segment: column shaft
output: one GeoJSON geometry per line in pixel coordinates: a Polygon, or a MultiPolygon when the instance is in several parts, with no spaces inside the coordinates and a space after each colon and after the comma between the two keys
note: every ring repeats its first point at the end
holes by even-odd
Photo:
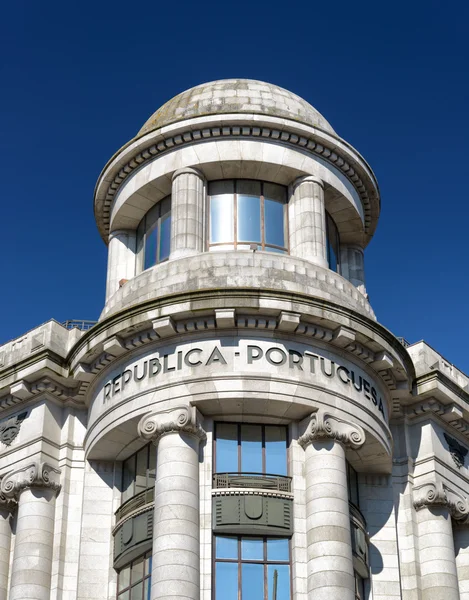
{"type": "Polygon", "coordinates": [[[14,553],[9,600],[22,600],[26,599],[43,600],[50,600],[53,547],[53,543],[56,491],[48,488],[26,488],[20,494],[18,507],[14,553]]]}
{"type": "Polygon", "coordinates": [[[172,259],[203,252],[205,247],[204,232],[204,204],[205,188],[203,175],[195,169],[187,168],[176,171],[173,177],[171,203],[171,247],[170,258],[172,259]]]}
{"type": "Polygon", "coordinates": [[[456,562],[457,574],[459,586],[460,600],[469,600],[469,527],[467,526],[456,526],[453,531],[454,535],[456,562]]]}
{"type": "Polygon", "coordinates": [[[173,432],[162,436],[157,444],[157,467],[155,492],[153,552],[151,600],[163,600],[176,599],[199,600],[200,592],[200,553],[199,528],[199,439],[193,435],[183,432],[173,432]]]}
{"type": "Polygon", "coordinates": [[[326,439],[311,442],[306,448],[306,516],[308,555],[308,596],[317,600],[354,600],[354,577],[348,497],[345,454],[344,447],[338,442],[326,439]]]}
{"type": "Polygon", "coordinates": [[[289,233],[290,255],[302,258],[323,267],[328,268],[326,230],[326,223],[323,182],[315,177],[305,177],[297,180],[293,186],[293,193],[288,206],[289,222],[289,233]]]}
{"type": "Polygon", "coordinates": [[[136,232],[128,230],[119,230],[111,233],[108,248],[108,261],[106,291],[106,302],[119,288],[119,281],[126,280],[133,278],[136,273],[136,232]]]}
{"type": "Polygon", "coordinates": [[[432,506],[420,509],[417,513],[419,540],[419,549],[422,595],[422,600],[459,600],[459,594],[451,517],[447,508],[443,506],[432,506]]]}
{"type": "Polygon", "coordinates": [[[10,558],[11,536],[11,524],[10,520],[11,518],[9,510],[5,509],[1,509],[0,512],[0,600],[7,600],[8,596],[8,579],[10,558]]]}

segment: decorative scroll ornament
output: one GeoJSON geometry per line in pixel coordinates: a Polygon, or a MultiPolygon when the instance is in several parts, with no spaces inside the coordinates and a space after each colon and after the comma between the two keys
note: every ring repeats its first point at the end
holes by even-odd
{"type": "Polygon", "coordinates": [[[341,443],[353,449],[358,449],[365,443],[365,435],[364,431],[360,426],[345,420],[339,418],[320,409],[311,415],[311,418],[304,434],[298,440],[299,444],[305,449],[311,443],[318,440],[325,440],[330,439],[341,443]]]}
{"type": "Polygon", "coordinates": [[[441,482],[428,482],[414,488],[414,506],[417,511],[425,507],[429,508],[434,507],[443,507],[447,508],[449,512],[454,519],[459,521],[466,520],[469,516],[469,502],[463,495],[451,489],[441,482]]]}
{"type": "Polygon", "coordinates": [[[459,469],[464,466],[465,458],[468,453],[468,449],[463,446],[455,439],[444,433],[445,439],[448,445],[450,454],[456,465],[459,469]]]}
{"type": "Polygon", "coordinates": [[[21,425],[23,421],[27,416],[27,412],[23,412],[23,413],[13,416],[0,422],[0,441],[7,446],[10,446],[19,433],[21,425]]]}
{"type": "Polygon", "coordinates": [[[151,413],[143,417],[138,424],[138,433],[143,439],[157,443],[162,436],[169,433],[182,432],[191,434],[197,437],[202,441],[206,439],[206,434],[199,422],[196,408],[191,406],[181,406],[169,410],[156,413],[151,413]]]}
{"type": "Polygon", "coordinates": [[[61,486],[59,482],[60,471],[49,464],[44,462],[33,462],[19,469],[13,471],[5,475],[2,480],[0,486],[0,495],[6,498],[17,499],[22,490],[28,488],[46,488],[51,489],[57,493],[61,490],[61,486]]]}

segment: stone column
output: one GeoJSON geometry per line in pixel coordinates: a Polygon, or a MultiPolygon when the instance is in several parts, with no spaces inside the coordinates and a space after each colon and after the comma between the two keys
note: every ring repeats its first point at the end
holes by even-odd
{"type": "Polygon", "coordinates": [[[456,600],[460,599],[453,538],[452,517],[459,520],[467,517],[469,510],[468,503],[463,497],[447,488],[444,484],[437,482],[430,482],[414,488],[414,506],[417,511],[417,518],[419,538],[419,550],[422,596],[422,600],[456,600]]]}
{"type": "Polygon", "coordinates": [[[29,464],[25,467],[12,472],[3,478],[1,485],[1,491],[7,497],[18,497],[18,508],[9,600],[50,600],[55,512],[55,499],[60,487],[58,481],[59,471],[46,463],[35,463],[29,464]]]}
{"type": "Polygon", "coordinates": [[[199,442],[207,437],[197,420],[196,408],[190,407],[181,407],[166,412],[149,414],[139,422],[139,433],[146,440],[152,440],[157,447],[157,468],[155,486],[155,498],[153,532],[153,546],[151,600],[167,600],[174,599],[199,600],[200,596],[199,463],[199,442]]]}
{"type": "Polygon", "coordinates": [[[0,600],[7,600],[8,596],[8,582],[10,558],[11,536],[11,512],[16,506],[16,502],[12,499],[8,499],[2,494],[0,494],[0,600]]]}
{"type": "Polygon", "coordinates": [[[360,291],[365,295],[366,294],[364,265],[364,252],[362,248],[356,245],[345,245],[341,244],[340,249],[340,271],[342,276],[343,276],[355,286],[360,291]]]}
{"type": "Polygon", "coordinates": [[[196,169],[184,168],[176,171],[173,176],[172,183],[171,206],[171,245],[170,260],[203,252],[205,248],[204,229],[205,182],[203,174],[196,169]]]}
{"type": "Polygon", "coordinates": [[[121,281],[128,280],[134,277],[136,273],[136,231],[124,230],[117,230],[112,232],[109,237],[108,254],[107,280],[106,285],[106,301],[118,290],[121,281]]]}
{"type": "Polygon", "coordinates": [[[460,526],[456,525],[453,530],[455,546],[456,564],[459,587],[460,599],[463,600],[469,600],[469,527],[466,523],[464,526],[460,526]]]}
{"type": "Polygon", "coordinates": [[[365,442],[365,434],[361,427],[320,410],[313,414],[305,432],[298,440],[305,452],[306,500],[306,520],[308,556],[307,570],[308,580],[308,596],[317,600],[355,600],[355,589],[346,468],[345,447],[357,449],[365,442]]]}
{"type": "Polygon", "coordinates": [[[313,176],[300,177],[294,182],[292,193],[288,206],[289,224],[289,235],[290,255],[302,258],[323,267],[328,268],[327,252],[326,223],[324,196],[324,186],[321,180],[313,176]]]}

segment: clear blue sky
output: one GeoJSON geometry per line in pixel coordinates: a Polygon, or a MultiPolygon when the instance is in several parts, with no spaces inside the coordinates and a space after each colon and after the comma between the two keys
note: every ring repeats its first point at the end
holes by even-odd
{"type": "Polygon", "coordinates": [[[322,112],[339,134],[362,152],[376,173],[382,193],[382,213],[377,232],[366,253],[367,286],[377,317],[386,327],[414,342],[423,338],[455,364],[469,373],[467,302],[468,225],[467,146],[469,127],[468,33],[469,7],[467,0],[442,2],[415,0],[384,2],[308,1],[281,3],[259,1],[215,2],[188,2],[54,1],[18,0],[4,4],[0,26],[0,152],[2,227],[2,283],[0,297],[0,344],[49,319],[97,318],[104,302],[106,249],[97,232],[92,211],[93,188],[99,172],[113,152],[134,136],[147,117],[170,97],[197,84],[221,78],[239,77],[266,80],[296,92],[322,112]]]}

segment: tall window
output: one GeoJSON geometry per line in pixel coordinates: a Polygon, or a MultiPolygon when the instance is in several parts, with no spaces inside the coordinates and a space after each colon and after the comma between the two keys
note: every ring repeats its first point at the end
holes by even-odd
{"type": "Polygon", "coordinates": [[[118,587],[117,600],[150,600],[152,552],[150,551],[136,559],[121,569],[118,574],[118,587]]]}
{"type": "Polygon", "coordinates": [[[286,426],[262,425],[231,423],[217,423],[215,430],[215,473],[244,472],[283,475],[287,475],[287,433],[286,426]]]}
{"type": "Polygon", "coordinates": [[[262,538],[231,536],[215,536],[215,600],[290,600],[291,596],[290,561],[290,553],[289,540],[285,538],[262,538]]]}
{"type": "Polygon", "coordinates": [[[152,489],[155,485],[156,469],[156,452],[153,445],[149,444],[123,462],[122,479],[122,504],[134,496],[148,489],[152,489]]]}
{"type": "Polygon", "coordinates": [[[348,497],[349,501],[358,508],[359,506],[359,496],[358,477],[357,473],[353,467],[347,462],[346,468],[347,468],[348,497]]]}
{"type": "Polygon", "coordinates": [[[274,184],[251,180],[223,180],[209,183],[210,211],[210,222],[209,227],[210,233],[209,242],[211,250],[242,249],[250,249],[250,244],[257,244],[260,250],[283,253],[287,252],[286,237],[286,187],[274,184]]]}
{"type": "Polygon", "coordinates": [[[169,258],[170,248],[171,218],[171,198],[167,197],[154,206],[145,216],[140,223],[137,232],[137,254],[141,271],[147,269],[158,263],[165,261],[169,258]]]}
{"type": "Polygon", "coordinates": [[[327,246],[327,256],[330,269],[337,272],[339,271],[340,251],[339,236],[337,227],[330,215],[326,211],[326,224],[327,246]]]}

